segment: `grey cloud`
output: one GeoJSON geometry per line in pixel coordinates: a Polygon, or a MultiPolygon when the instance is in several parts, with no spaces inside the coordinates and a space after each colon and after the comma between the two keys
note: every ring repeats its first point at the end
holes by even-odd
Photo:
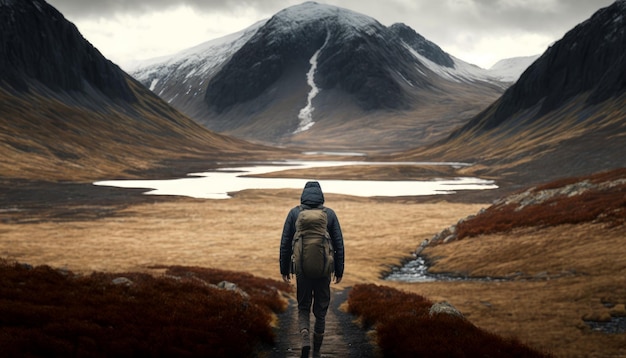
{"type": "MultiPolygon", "coordinates": [[[[427,0],[412,1],[404,0],[373,1],[363,0],[319,0],[319,2],[332,4],[364,13],[386,23],[393,22],[403,22],[416,26],[415,30],[420,31],[418,24],[422,23],[428,28],[433,27],[457,29],[462,28],[491,31],[498,28],[528,31],[552,31],[584,20],[601,7],[611,4],[613,0],[546,0],[536,1],[486,0],[441,0],[437,1],[427,0]]],[[[76,18],[92,18],[113,16],[117,14],[139,14],[154,11],[162,11],[184,5],[203,12],[224,12],[235,13],[244,8],[268,15],[286,7],[303,1],[255,0],[240,1],[234,0],[47,0],[54,6],[66,15],[76,18]]]]}
{"type": "Polygon", "coordinates": [[[261,10],[267,7],[274,8],[280,8],[284,1],[272,0],[239,1],[233,0],[47,0],[49,4],[55,7],[64,14],[77,18],[94,18],[114,16],[120,14],[140,14],[155,11],[162,11],[185,5],[190,7],[199,11],[209,11],[224,12],[237,11],[237,9],[248,8],[257,9],[261,10]]]}
{"type": "MultiPolygon", "coordinates": [[[[564,33],[591,16],[596,10],[611,4],[612,0],[434,0],[317,0],[318,2],[331,4],[366,14],[387,25],[397,22],[405,23],[430,40],[442,45],[463,41],[462,45],[480,38],[504,36],[518,36],[522,34],[534,34],[556,39],[560,38],[564,33]]],[[[303,2],[303,0],[246,0],[242,1],[232,0],[46,0],[74,21],[92,18],[110,17],[122,14],[137,15],[154,11],[165,11],[184,5],[201,12],[213,12],[237,16],[241,13],[253,13],[260,17],[269,17],[283,8],[303,2]]],[[[251,24],[261,19],[251,19],[251,24]]]]}

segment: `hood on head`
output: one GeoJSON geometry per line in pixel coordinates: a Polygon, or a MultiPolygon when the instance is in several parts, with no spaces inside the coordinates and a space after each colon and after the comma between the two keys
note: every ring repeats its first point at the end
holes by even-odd
{"type": "Polygon", "coordinates": [[[306,183],[301,196],[301,204],[306,205],[310,207],[317,207],[324,204],[324,196],[319,182],[315,181],[310,181],[306,183]]]}

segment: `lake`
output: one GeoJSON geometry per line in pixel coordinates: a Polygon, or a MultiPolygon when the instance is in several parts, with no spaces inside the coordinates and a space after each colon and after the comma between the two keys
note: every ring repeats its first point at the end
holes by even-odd
{"type": "MultiPolygon", "coordinates": [[[[288,178],[261,178],[249,176],[275,172],[292,169],[302,169],[354,165],[382,165],[449,166],[457,168],[470,165],[466,163],[448,162],[394,162],[334,161],[278,161],[253,163],[245,167],[225,167],[205,172],[188,174],[185,178],[161,180],[116,180],[95,182],[94,185],[127,188],[143,188],[147,189],[146,195],[171,195],[210,199],[228,199],[232,193],[248,189],[302,189],[307,181],[317,179],[313,178],[292,179],[288,178]]],[[[383,196],[388,197],[432,195],[441,194],[453,194],[459,190],[485,190],[498,188],[493,181],[469,177],[459,177],[446,179],[393,181],[375,180],[319,180],[321,186],[324,193],[331,193],[365,197],[383,196]]]]}

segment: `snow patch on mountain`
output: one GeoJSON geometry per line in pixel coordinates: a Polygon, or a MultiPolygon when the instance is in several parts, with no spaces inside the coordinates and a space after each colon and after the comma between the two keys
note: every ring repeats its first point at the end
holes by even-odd
{"type": "Polygon", "coordinates": [[[445,67],[433,62],[413,49],[404,42],[404,46],[422,63],[433,72],[443,78],[456,82],[469,82],[482,81],[491,82],[502,85],[506,87],[511,83],[515,82],[521,75],[539,56],[518,57],[502,60],[497,63],[489,69],[484,69],[478,66],[468,63],[453,56],[451,56],[454,61],[454,67],[445,67]]]}
{"type": "MultiPolygon", "coordinates": [[[[211,40],[194,47],[183,50],[175,54],[137,62],[128,65],[125,70],[141,83],[151,83],[150,89],[154,91],[158,88],[159,83],[164,84],[173,75],[184,74],[182,81],[187,81],[193,78],[205,78],[217,71],[220,65],[225,62],[248,41],[267,20],[262,20],[243,30],[217,39],[211,40]]],[[[202,84],[203,81],[198,84],[190,84],[192,88],[202,84]]],[[[195,88],[198,92],[201,88],[195,88]]]]}
{"type": "Polygon", "coordinates": [[[301,121],[299,126],[294,133],[295,134],[305,131],[311,128],[314,124],[312,116],[314,109],[312,102],[319,92],[319,88],[315,85],[314,77],[318,62],[318,58],[323,49],[325,48],[330,38],[330,32],[328,32],[326,39],[322,47],[315,52],[309,62],[311,65],[310,69],[307,74],[307,82],[311,88],[311,90],[308,95],[307,104],[299,113],[298,117],[301,121]]]}
{"type": "Polygon", "coordinates": [[[534,62],[539,58],[539,55],[533,55],[535,56],[530,56],[510,58],[501,60],[492,66],[489,70],[492,76],[502,81],[509,82],[516,82],[524,71],[534,62]]]}
{"type": "Polygon", "coordinates": [[[413,49],[408,44],[404,43],[406,49],[430,70],[439,76],[450,81],[459,83],[462,82],[469,83],[477,81],[498,82],[491,74],[489,70],[486,70],[474,65],[465,62],[453,56],[449,56],[454,60],[454,66],[450,67],[442,66],[432,61],[413,49]]]}

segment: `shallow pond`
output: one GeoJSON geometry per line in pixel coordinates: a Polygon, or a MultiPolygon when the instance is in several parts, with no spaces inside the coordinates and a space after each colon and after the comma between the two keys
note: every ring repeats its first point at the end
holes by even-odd
{"type": "MultiPolygon", "coordinates": [[[[292,169],[302,169],[354,165],[385,165],[446,166],[461,167],[469,164],[447,162],[443,163],[405,162],[400,163],[372,162],[356,161],[352,162],[338,161],[291,161],[287,162],[274,162],[252,163],[246,167],[226,167],[206,172],[189,174],[185,178],[162,180],[119,180],[94,182],[94,185],[128,188],[145,188],[150,190],[144,194],[157,195],[173,195],[212,199],[225,199],[230,198],[229,194],[248,189],[301,189],[308,180],[317,180],[313,178],[292,179],[288,178],[262,178],[250,176],[292,169]]],[[[452,194],[459,190],[485,190],[498,188],[493,181],[469,177],[459,177],[446,179],[391,181],[375,180],[319,180],[324,193],[331,193],[365,197],[384,196],[413,196],[443,194],[452,194]]]]}

